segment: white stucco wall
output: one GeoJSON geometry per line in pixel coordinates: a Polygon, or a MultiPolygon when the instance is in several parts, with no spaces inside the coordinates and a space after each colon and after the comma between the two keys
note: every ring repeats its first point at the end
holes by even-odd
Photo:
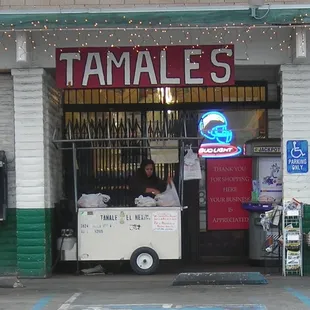
{"type": "Polygon", "coordinates": [[[13,80],[11,74],[0,74],[0,135],[0,150],[5,150],[8,162],[8,208],[15,208],[15,165],[14,142],[14,117],[13,94],[13,80]]]}
{"type": "Polygon", "coordinates": [[[16,208],[44,208],[45,204],[44,185],[45,187],[44,158],[44,152],[43,109],[42,98],[43,100],[42,81],[43,69],[38,69],[34,70],[12,70],[14,81],[15,138],[16,160],[16,208]]]}
{"type": "Polygon", "coordinates": [[[54,79],[49,74],[43,74],[43,96],[44,118],[44,154],[45,176],[45,198],[49,207],[54,207],[54,203],[58,202],[62,195],[62,183],[63,179],[62,172],[62,152],[56,148],[52,142],[55,129],[61,128],[62,118],[61,97],[61,93],[56,87],[54,79]]]}
{"type": "Polygon", "coordinates": [[[59,175],[61,163],[60,151],[56,150],[51,142],[55,120],[61,118],[61,113],[58,94],[54,89],[54,85],[52,80],[43,69],[27,69],[22,70],[12,70],[12,74],[14,79],[14,102],[16,165],[16,208],[46,208],[53,207],[55,202],[59,201],[61,194],[60,188],[61,182],[59,175]]]}
{"type": "Polygon", "coordinates": [[[282,136],[283,164],[283,199],[290,199],[294,198],[308,204],[310,201],[310,172],[303,174],[291,174],[287,173],[286,158],[286,146],[287,140],[308,140],[309,145],[310,147],[310,111],[309,107],[310,89],[310,65],[289,65],[281,67],[282,85],[282,136]]]}

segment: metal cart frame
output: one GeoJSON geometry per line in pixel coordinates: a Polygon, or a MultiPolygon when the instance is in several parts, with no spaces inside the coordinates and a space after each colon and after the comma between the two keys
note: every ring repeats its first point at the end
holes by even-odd
{"type": "MultiPolygon", "coordinates": [[[[69,132],[69,139],[56,139],[57,132],[55,130],[53,137],[53,143],[57,149],[65,151],[72,151],[73,171],[74,200],[77,223],[78,228],[78,195],[77,172],[78,169],[77,164],[77,150],[88,149],[114,149],[115,147],[111,146],[111,142],[126,142],[126,146],[118,146],[117,149],[148,149],[146,150],[155,149],[179,149],[179,175],[178,190],[180,199],[181,207],[183,210],[184,174],[184,156],[186,150],[192,141],[201,141],[203,137],[187,137],[186,122],[184,119],[183,124],[183,130],[185,135],[180,137],[167,137],[167,131],[165,137],[148,137],[126,138],[105,138],[97,139],[93,138],[85,139],[71,139],[71,135],[69,132]],[[150,141],[178,141],[178,147],[160,146],[150,146],[150,141]],[[142,146],[128,146],[129,142],[136,142],[138,141],[143,141],[142,146]],[[92,146],[79,146],[84,143],[90,143],[92,146]],[[102,144],[107,142],[108,146],[102,146],[102,144]]],[[[78,275],[80,272],[80,261],[78,256],[79,242],[78,234],[77,233],[76,246],[76,271],[78,275]]]]}

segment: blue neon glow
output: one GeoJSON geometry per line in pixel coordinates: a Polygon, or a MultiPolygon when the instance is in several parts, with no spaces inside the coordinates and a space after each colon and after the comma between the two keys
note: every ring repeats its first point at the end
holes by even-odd
{"type": "Polygon", "coordinates": [[[213,141],[220,144],[228,144],[232,141],[233,135],[232,131],[228,129],[228,122],[226,118],[221,112],[212,111],[204,114],[201,118],[199,122],[199,131],[202,136],[210,141],[213,141]]]}
{"type": "Polygon", "coordinates": [[[204,114],[201,118],[199,122],[198,127],[199,133],[205,138],[201,145],[198,152],[200,157],[207,158],[220,158],[233,157],[242,154],[242,147],[232,145],[231,142],[233,138],[233,132],[229,128],[227,119],[224,114],[216,111],[211,111],[204,114]]]}

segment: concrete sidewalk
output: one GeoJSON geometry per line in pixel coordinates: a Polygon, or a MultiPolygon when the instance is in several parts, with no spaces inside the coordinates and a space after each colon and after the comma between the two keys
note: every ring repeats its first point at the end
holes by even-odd
{"type": "Polygon", "coordinates": [[[56,276],[50,279],[34,280],[22,280],[25,288],[7,289],[0,289],[0,310],[106,310],[110,309],[135,310],[152,310],[172,308],[177,308],[181,310],[208,309],[222,309],[231,310],[235,309],[252,310],[310,310],[310,278],[305,277],[299,278],[267,277],[269,284],[254,286],[209,286],[175,287],[171,285],[175,275],[156,275],[152,276],[120,275],[95,276],[56,276]]]}

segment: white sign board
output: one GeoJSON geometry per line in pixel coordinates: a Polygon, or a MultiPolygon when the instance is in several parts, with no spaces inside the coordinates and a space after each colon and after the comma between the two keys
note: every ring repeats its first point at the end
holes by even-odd
{"type": "Polygon", "coordinates": [[[84,261],[117,260],[129,260],[133,252],[137,249],[143,247],[150,247],[157,253],[160,259],[181,259],[181,209],[174,207],[137,207],[135,208],[80,208],[78,214],[78,253],[79,259],[84,261]]]}

